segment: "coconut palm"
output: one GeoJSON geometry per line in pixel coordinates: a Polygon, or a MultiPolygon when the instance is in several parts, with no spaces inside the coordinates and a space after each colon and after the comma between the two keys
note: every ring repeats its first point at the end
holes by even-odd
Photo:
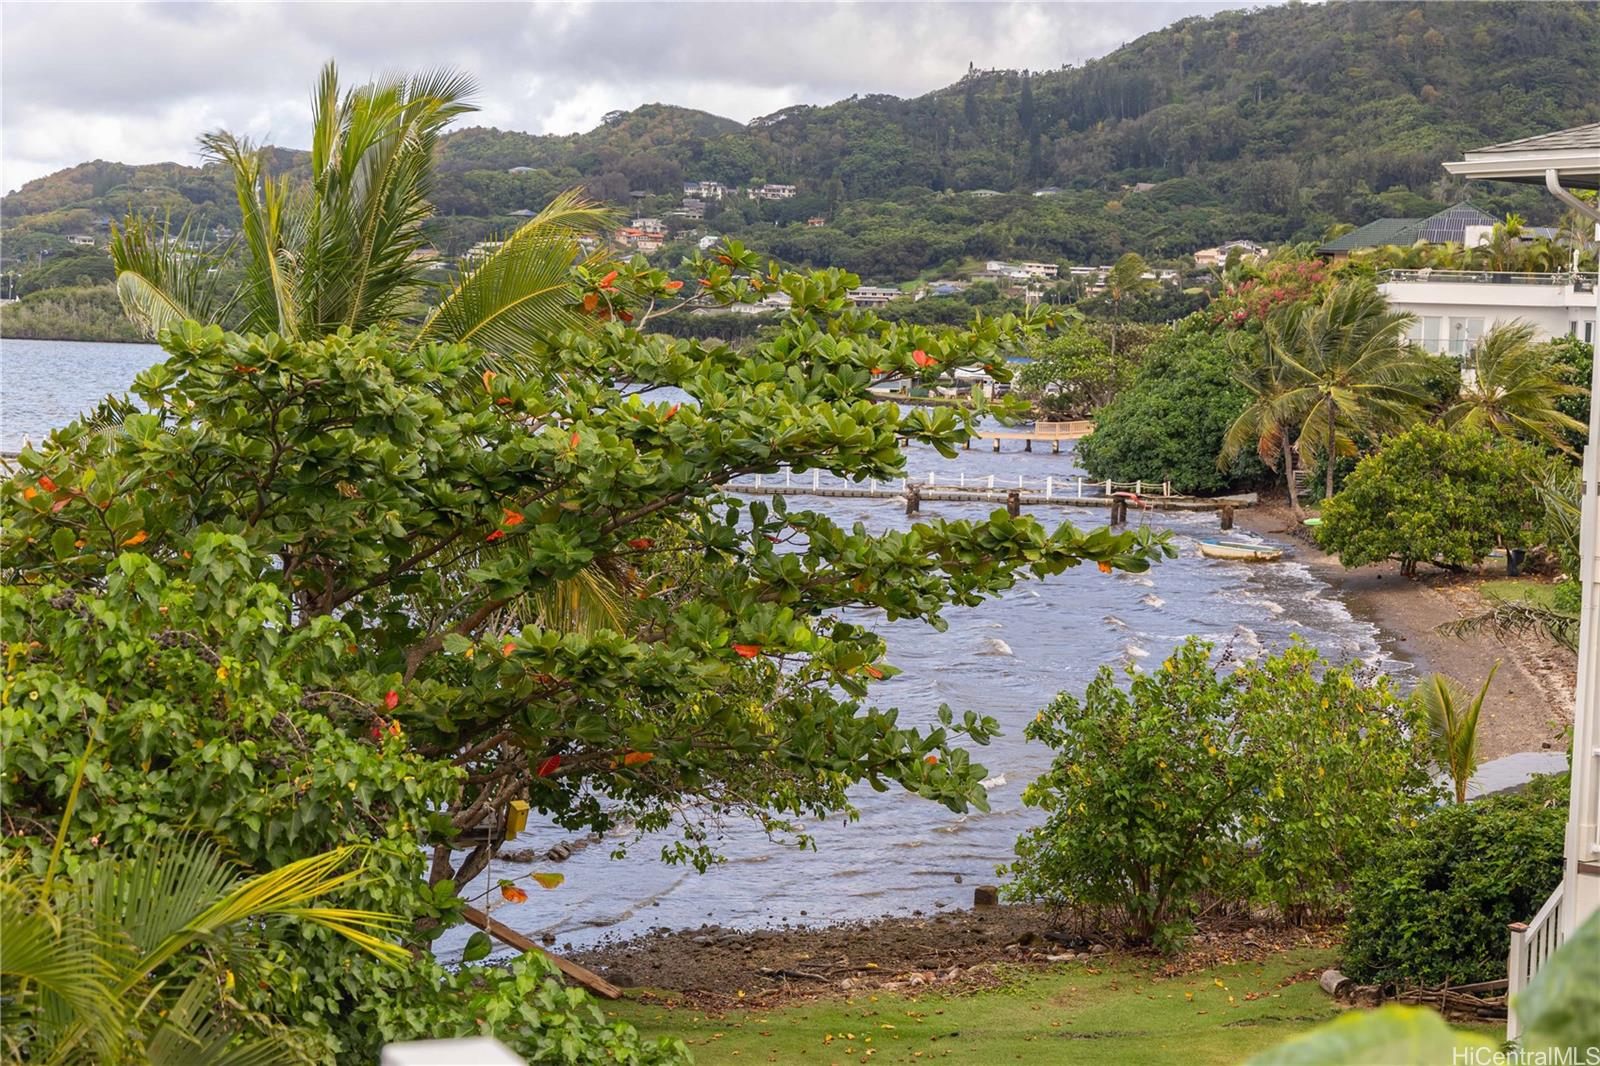
{"type": "Polygon", "coordinates": [[[1427,365],[1404,341],[1414,316],[1390,311],[1371,283],[1351,281],[1339,285],[1319,303],[1291,305],[1282,310],[1273,326],[1278,335],[1278,353],[1291,386],[1281,399],[1285,409],[1298,412],[1302,420],[1296,438],[1320,453],[1326,465],[1325,497],[1333,496],[1335,458],[1352,452],[1354,433],[1376,434],[1399,427],[1416,418],[1427,398],[1420,384],[1427,365]]]}
{"type": "Polygon", "coordinates": [[[1519,321],[1498,325],[1482,338],[1471,360],[1459,400],[1444,413],[1445,424],[1537,440],[1564,451],[1572,451],[1565,438],[1566,431],[1582,432],[1585,426],[1557,408],[1562,397],[1585,394],[1586,388],[1565,381],[1561,369],[1551,363],[1534,342],[1534,328],[1519,321]]]}
{"type": "Polygon", "coordinates": [[[342,328],[392,327],[422,312],[410,334],[415,341],[469,341],[499,361],[518,361],[541,342],[590,322],[577,303],[571,268],[582,259],[577,239],[606,225],[608,213],[573,194],[560,196],[469,270],[427,310],[429,252],[422,224],[428,219],[438,136],[451,121],[473,110],[471,79],[448,71],[382,79],[342,92],[334,65],[327,65],[314,92],[309,181],[298,184],[270,175],[271,151],[224,131],[200,139],[205,157],[230,169],[242,217],[238,247],[196,251],[187,230],[135,217],[114,231],[111,247],[120,297],[129,316],[153,333],[188,318],[297,339],[314,339],[342,328]],[[242,264],[242,281],[224,290],[217,280],[235,259],[242,264]]]}
{"type": "Polygon", "coordinates": [[[1250,396],[1249,403],[1227,430],[1218,460],[1218,468],[1226,468],[1246,447],[1252,447],[1270,469],[1282,469],[1290,508],[1296,518],[1303,517],[1295,489],[1295,465],[1292,432],[1300,420],[1300,412],[1291,405],[1288,398],[1297,391],[1287,372],[1281,351],[1283,338],[1270,319],[1262,336],[1256,343],[1241,340],[1245,335],[1236,335],[1229,349],[1234,361],[1233,378],[1250,396]]]}
{"type": "Polygon", "coordinates": [[[1430,745],[1435,762],[1451,779],[1457,804],[1466,802],[1467,787],[1478,764],[1477,726],[1488,689],[1500,664],[1497,660],[1474,698],[1469,698],[1464,687],[1454,679],[1438,673],[1430,674],[1416,690],[1416,696],[1428,719],[1430,745]]]}

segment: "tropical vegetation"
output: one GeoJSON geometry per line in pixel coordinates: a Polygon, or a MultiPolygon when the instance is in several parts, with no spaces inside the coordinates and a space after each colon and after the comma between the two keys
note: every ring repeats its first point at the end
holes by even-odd
{"type": "Polygon", "coordinates": [[[1053,765],[1025,789],[1024,802],[1045,811],[1045,822],[1020,836],[1008,891],[1016,898],[1043,900],[1089,918],[1095,929],[1170,948],[1186,933],[1204,901],[1258,900],[1290,919],[1337,911],[1344,887],[1387,838],[1413,823],[1432,798],[1415,709],[1381,677],[1360,676],[1299,645],[1257,662],[1213,661],[1212,646],[1191,637],[1154,672],[1129,671],[1123,687],[1108,666],[1101,669],[1081,698],[1064,693],[1029,724],[1025,735],[1054,749],[1053,765]]]}
{"type": "Polygon", "coordinates": [[[1566,440],[1573,434],[1586,432],[1587,426],[1561,409],[1564,400],[1585,394],[1585,387],[1569,380],[1568,369],[1552,360],[1548,347],[1533,343],[1534,329],[1523,322],[1504,323],[1489,331],[1466,360],[1468,369],[1458,400],[1444,411],[1445,424],[1473,430],[1481,429],[1541,443],[1557,449],[1572,451],[1566,440]]]}
{"type": "Polygon", "coordinates": [[[1529,920],[1561,880],[1569,788],[1566,774],[1536,778],[1525,790],[1435,808],[1415,824],[1398,827],[1357,872],[1350,893],[1342,969],[1357,982],[1389,984],[1466,984],[1505,976],[1510,922],[1529,920]]]}
{"type": "Polygon", "coordinates": [[[1402,573],[1412,578],[1421,562],[1459,568],[1481,562],[1494,548],[1525,549],[1539,543],[1544,510],[1537,483],[1549,465],[1545,457],[1531,446],[1479,431],[1453,431],[1420,423],[1400,435],[1385,440],[1377,451],[1361,459],[1337,496],[1323,504],[1317,542],[1349,568],[1387,560],[1399,561],[1402,573]]]}

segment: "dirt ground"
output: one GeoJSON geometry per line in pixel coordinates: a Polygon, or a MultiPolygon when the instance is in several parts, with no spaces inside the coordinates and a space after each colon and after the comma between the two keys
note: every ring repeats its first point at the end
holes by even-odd
{"type": "Polygon", "coordinates": [[[1479,575],[1430,571],[1408,581],[1393,562],[1349,570],[1305,540],[1288,538],[1296,523],[1285,506],[1268,504],[1236,512],[1236,523],[1244,529],[1293,544],[1293,558],[1307,565],[1335,587],[1353,615],[1377,626],[1384,650],[1415,665],[1420,672],[1443,671],[1475,692],[1497,660],[1501,663],[1486,701],[1479,729],[1481,757],[1487,760],[1522,751],[1564,750],[1566,729],[1571,723],[1576,661],[1569,651],[1538,635],[1504,638],[1491,634],[1447,635],[1437,632],[1438,625],[1483,613],[1487,608],[1479,575]]]}
{"type": "MultiPolygon", "coordinates": [[[[734,930],[716,926],[677,931],[660,930],[626,941],[606,944],[569,956],[620,986],[653,990],[645,995],[704,1007],[761,1006],[865,989],[894,991],[920,989],[961,992],[1000,985],[1015,967],[1073,962],[1090,967],[1111,954],[1111,945],[1077,930],[1061,931],[1046,908],[1027,905],[1009,905],[910,917],[894,917],[828,926],[770,930],[734,930]]],[[[1177,975],[1225,963],[1265,958],[1292,947],[1329,945],[1336,939],[1330,931],[1264,923],[1251,917],[1204,918],[1188,949],[1171,959],[1150,959],[1163,975],[1177,975]]]]}

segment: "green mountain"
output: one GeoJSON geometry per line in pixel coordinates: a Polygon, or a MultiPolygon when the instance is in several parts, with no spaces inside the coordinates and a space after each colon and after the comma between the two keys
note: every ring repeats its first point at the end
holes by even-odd
{"type": "MultiPolygon", "coordinates": [[[[1600,6],[1582,3],[1296,4],[1182,20],[1080,67],[1043,71],[973,71],[953,85],[914,99],[857,96],[825,107],[797,106],[743,125],[702,112],[656,104],[613,115],[589,133],[551,137],[473,127],[451,134],[441,143],[436,240],[449,253],[513,224],[510,212],[535,209],[557,191],[577,184],[636,213],[661,216],[678,205],[685,179],[795,184],[798,196],[773,203],[736,197],[709,205],[705,221],[672,220],[674,232],[730,234],[794,262],[847,267],[877,281],[900,280],[994,255],[1105,263],[1129,248],[1163,260],[1233,237],[1275,240],[1318,238],[1333,223],[1425,214],[1468,195],[1486,211],[1518,210],[1531,221],[1548,221],[1554,208],[1538,191],[1465,186],[1444,174],[1438,163],[1476,145],[1600,120],[1600,6]]],[[[10,256],[136,208],[194,215],[201,226],[229,223],[232,192],[215,170],[164,164],[140,167],[96,161],[33,182],[0,202],[10,256]]],[[[302,153],[283,152],[282,167],[301,166],[302,153]]]]}

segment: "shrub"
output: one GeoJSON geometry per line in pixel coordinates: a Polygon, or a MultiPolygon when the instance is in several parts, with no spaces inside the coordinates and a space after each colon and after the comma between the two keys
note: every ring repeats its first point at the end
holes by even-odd
{"type": "Polygon", "coordinates": [[[1452,431],[1420,424],[1384,443],[1378,452],[1361,460],[1337,495],[1325,503],[1317,539],[1323,548],[1338,555],[1348,568],[1393,558],[1407,576],[1414,575],[1419,562],[1430,561],[1451,567],[1483,560],[1495,546],[1525,547],[1536,537],[1544,513],[1535,481],[1544,461],[1532,447],[1481,431],[1452,431]]]}
{"type": "Polygon", "coordinates": [[[1252,451],[1243,453],[1224,471],[1215,464],[1227,430],[1247,404],[1247,393],[1232,379],[1231,362],[1224,338],[1188,326],[1153,345],[1132,384],[1099,412],[1095,432],[1076,445],[1077,460],[1093,478],[1123,481],[1172,482],[1175,492],[1204,494],[1215,493],[1264,479],[1269,473],[1252,451]]]}
{"type": "Polygon", "coordinates": [[[1561,880],[1568,788],[1567,775],[1538,778],[1522,792],[1439,808],[1388,842],[1354,879],[1342,966],[1352,979],[1372,983],[1468,983],[1504,976],[1511,922],[1529,920],[1561,880]]]}
{"type": "Polygon", "coordinates": [[[1224,675],[1203,641],[1189,639],[1154,673],[1131,672],[1126,690],[1103,668],[1080,699],[1063,693],[1027,727],[1027,735],[1057,749],[1051,768],[1026,789],[1023,801],[1048,812],[1045,824],[1019,837],[1010,895],[1088,910],[1106,924],[1125,923],[1128,940],[1169,945],[1186,931],[1202,893],[1270,902],[1291,916],[1331,907],[1351,875],[1395,826],[1414,815],[1430,791],[1411,711],[1382,678],[1359,677],[1350,668],[1334,668],[1302,645],[1224,675]]]}

